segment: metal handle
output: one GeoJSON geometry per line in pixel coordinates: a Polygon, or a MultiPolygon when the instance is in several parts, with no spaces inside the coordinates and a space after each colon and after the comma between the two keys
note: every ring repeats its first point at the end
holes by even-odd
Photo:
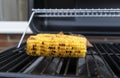
{"type": "Polygon", "coordinates": [[[22,42],[27,30],[28,29],[33,17],[35,13],[34,11],[33,11],[30,18],[28,22],[28,24],[25,29],[25,30],[22,35],[20,40],[17,46],[17,48],[19,48],[22,42]]]}

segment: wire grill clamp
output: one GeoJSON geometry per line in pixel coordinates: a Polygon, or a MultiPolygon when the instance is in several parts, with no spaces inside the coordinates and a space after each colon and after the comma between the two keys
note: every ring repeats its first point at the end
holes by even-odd
{"type": "Polygon", "coordinates": [[[27,26],[25,30],[22,35],[17,47],[18,48],[19,48],[22,42],[28,28],[35,14],[36,14],[37,17],[120,17],[120,9],[119,8],[115,9],[111,9],[113,8],[109,9],[32,9],[33,12],[32,13],[27,26]]]}

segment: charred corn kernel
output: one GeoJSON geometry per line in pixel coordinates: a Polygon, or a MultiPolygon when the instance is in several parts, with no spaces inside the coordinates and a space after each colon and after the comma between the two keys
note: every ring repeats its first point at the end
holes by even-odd
{"type": "Polygon", "coordinates": [[[86,55],[87,48],[86,45],[87,39],[84,37],[80,37],[68,35],[54,34],[37,34],[39,35],[31,36],[29,37],[27,41],[26,51],[28,55],[35,56],[46,56],[61,57],[85,57],[86,55]]]}

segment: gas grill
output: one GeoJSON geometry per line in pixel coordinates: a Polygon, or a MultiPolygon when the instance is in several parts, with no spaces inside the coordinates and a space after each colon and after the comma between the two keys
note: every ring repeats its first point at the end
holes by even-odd
{"type": "MultiPolygon", "coordinates": [[[[120,10],[118,5],[120,1],[114,0],[108,0],[111,2],[104,1],[104,4],[107,4],[102,6],[102,2],[96,3],[96,1],[95,0],[91,0],[90,3],[86,3],[87,0],[65,0],[67,1],[53,0],[49,1],[45,0],[29,0],[29,16],[30,18],[29,23],[30,27],[33,31],[35,34],[40,33],[57,33],[61,31],[64,31],[67,35],[70,32],[77,34],[81,34],[85,35],[88,39],[93,38],[90,40],[94,47],[92,47],[88,48],[87,52],[87,56],[84,58],[69,58],[51,57],[47,57],[39,56],[41,57],[28,56],[26,53],[26,42],[22,43],[22,39],[24,38],[26,31],[23,33],[23,35],[18,45],[10,48],[6,50],[0,52],[0,77],[14,77],[41,78],[49,78],[47,77],[54,78],[52,77],[58,78],[62,78],[60,77],[67,78],[120,78],[120,41],[119,43],[120,35],[120,10]],[[109,41],[95,40],[98,38],[105,38],[110,39],[108,38],[112,38],[115,40],[109,41]],[[119,39],[116,42],[115,39],[119,39]],[[70,9],[65,9],[68,8],[70,9]],[[106,9],[109,8],[111,9],[106,9]]],[[[26,29],[27,30],[28,26],[26,29]]]]}

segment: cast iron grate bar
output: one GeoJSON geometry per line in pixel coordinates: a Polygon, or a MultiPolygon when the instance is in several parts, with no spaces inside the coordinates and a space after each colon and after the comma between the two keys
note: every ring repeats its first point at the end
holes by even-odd
{"type": "Polygon", "coordinates": [[[6,55],[2,54],[4,55],[0,57],[0,61],[6,60],[6,58],[8,58],[13,55],[17,53],[13,53],[11,52],[9,53],[4,54],[6,55]]]}
{"type": "Polygon", "coordinates": [[[5,71],[12,67],[19,62],[23,60],[26,56],[26,54],[23,54],[19,57],[18,57],[11,61],[7,64],[1,67],[0,70],[1,71],[5,71]]]}
{"type": "Polygon", "coordinates": [[[55,65],[55,69],[53,73],[52,74],[52,75],[56,75],[58,73],[59,75],[59,69],[58,71],[59,67],[59,66],[62,60],[62,58],[60,58],[56,66],[55,65]]]}
{"type": "Polygon", "coordinates": [[[18,49],[15,48],[15,49],[12,49],[12,50],[10,49],[9,51],[7,50],[5,52],[2,52],[0,53],[0,62],[4,61],[10,58],[11,56],[16,55],[16,54],[19,55],[19,53],[22,53],[23,51],[25,52],[24,46],[18,49]],[[10,51],[11,50],[11,51],[10,51]]]}
{"type": "Polygon", "coordinates": [[[27,64],[22,67],[18,72],[19,73],[23,73],[28,67],[34,63],[34,60],[35,62],[38,57],[35,57],[37,58],[33,58],[31,61],[30,58],[28,62],[27,60],[27,64]]]}
{"type": "Polygon", "coordinates": [[[119,53],[120,53],[120,44],[114,44],[114,48],[115,46],[117,48],[119,53]]]}
{"type": "Polygon", "coordinates": [[[4,56],[8,55],[15,52],[22,51],[23,51],[23,50],[25,46],[22,47],[18,49],[14,48],[13,48],[6,50],[2,52],[0,52],[0,58],[4,56]]]}
{"type": "Polygon", "coordinates": [[[65,59],[61,58],[60,61],[61,62],[56,65],[58,66],[57,69],[54,71],[56,71],[56,75],[59,75],[61,70],[62,64],[63,66],[63,60],[65,59]]]}
{"type": "Polygon", "coordinates": [[[17,71],[19,69],[16,70],[16,68],[19,68],[18,66],[22,64],[22,63],[26,63],[24,62],[29,59],[29,57],[25,57],[24,60],[23,60],[19,62],[14,66],[7,70],[7,72],[13,72],[17,71]]]}
{"type": "Polygon", "coordinates": [[[24,71],[23,73],[30,73],[41,61],[45,58],[43,57],[38,57],[32,64],[31,63],[30,61],[25,67],[28,66],[25,70],[24,71]],[[29,66],[28,65],[30,64],[32,65],[29,66]]]}
{"type": "Polygon", "coordinates": [[[12,52],[7,50],[3,52],[0,52],[0,58],[8,54],[11,54],[12,52]]]}
{"type": "Polygon", "coordinates": [[[78,58],[71,58],[70,61],[67,73],[67,75],[76,75],[77,71],[76,73],[76,69],[78,62],[77,64],[78,58]]]}
{"type": "Polygon", "coordinates": [[[9,62],[14,60],[16,58],[22,55],[24,53],[20,52],[22,53],[18,53],[12,54],[12,56],[5,59],[2,59],[0,63],[0,68],[5,65],[9,62]]]}
{"type": "Polygon", "coordinates": [[[87,71],[87,76],[90,78],[91,77],[90,68],[89,70],[90,67],[89,66],[87,56],[85,59],[87,71]]]}
{"type": "Polygon", "coordinates": [[[68,76],[72,75],[70,76],[75,76],[76,74],[76,70],[77,64],[76,66],[78,58],[64,58],[62,62],[61,71],[60,69],[60,74],[59,75],[68,76]]]}
{"type": "MultiPolygon", "coordinates": [[[[102,51],[102,49],[101,46],[99,45],[99,43],[93,43],[95,49],[98,50],[96,52],[98,52],[102,59],[103,60],[106,66],[111,73],[111,74],[113,78],[117,78],[114,71],[111,69],[112,67],[109,66],[112,66],[108,63],[109,59],[107,58],[108,60],[105,59],[105,57],[101,53],[105,51],[102,51]],[[102,52],[101,51],[102,51],[102,52]]],[[[101,44],[101,43],[100,44],[101,44]]]]}
{"type": "Polygon", "coordinates": [[[110,50],[112,47],[112,50],[114,50],[116,55],[119,54],[120,54],[120,50],[118,45],[117,47],[116,44],[112,44],[115,46],[109,45],[111,46],[110,50]]]}
{"type": "Polygon", "coordinates": [[[49,65],[48,67],[44,73],[45,74],[51,74],[56,73],[54,74],[59,74],[61,72],[59,71],[61,68],[61,59],[60,61],[61,58],[54,57],[52,61],[49,65]],[[56,69],[57,66],[58,69],[56,69]],[[59,65],[58,66],[58,64],[59,64],[59,65]],[[50,69],[51,69],[51,70],[50,71],[50,69]]]}
{"type": "Polygon", "coordinates": [[[40,74],[43,74],[47,69],[50,64],[51,63],[52,63],[53,58],[51,58],[49,62],[47,64],[43,69],[40,74]]]}
{"type": "Polygon", "coordinates": [[[66,65],[65,70],[63,75],[66,76],[68,71],[69,66],[71,59],[69,57],[66,65]]]}
{"type": "MultiPolygon", "coordinates": [[[[116,63],[115,61],[108,53],[108,52],[112,52],[109,50],[109,46],[108,48],[105,48],[105,45],[98,44],[101,45],[101,46],[103,49],[105,53],[106,51],[107,55],[107,56],[113,64],[118,71],[120,71],[120,68],[118,64],[117,65],[117,61],[116,63]],[[104,48],[102,47],[104,46],[104,48]]],[[[106,59],[107,59],[107,58],[106,57],[106,59]]]]}
{"type": "Polygon", "coordinates": [[[25,56],[24,60],[21,61],[14,66],[12,67],[8,70],[6,71],[9,72],[16,72],[20,70],[22,68],[29,62],[34,58],[32,57],[28,57],[30,56],[26,57],[25,56]]]}
{"type": "Polygon", "coordinates": [[[78,70],[79,66],[79,59],[77,59],[76,64],[76,71],[75,75],[78,76],[79,75],[78,71],[79,72],[78,70]]]}
{"type": "MultiPolygon", "coordinates": [[[[110,44],[109,45],[111,47],[110,49],[107,45],[105,45],[107,49],[108,48],[114,55],[111,56],[115,56],[118,60],[120,60],[120,57],[117,55],[117,51],[114,50],[115,48],[112,47],[110,44]],[[111,48],[112,48],[112,49],[111,48]]],[[[118,62],[119,63],[119,62],[118,62]]],[[[119,65],[119,64],[118,64],[119,65]]],[[[120,67],[119,67],[120,68],[120,67]]]]}
{"type": "Polygon", "coordinates": [[[94,66],[95,74],[96,74],[98,78],[104,78],[106,77],[102,76],[100,69],[100,66],[99,66],[97,61],[94,55],[93,56],[93,51],[91,51],[93,60],[96,66],[95,68],[94,66]]]}

